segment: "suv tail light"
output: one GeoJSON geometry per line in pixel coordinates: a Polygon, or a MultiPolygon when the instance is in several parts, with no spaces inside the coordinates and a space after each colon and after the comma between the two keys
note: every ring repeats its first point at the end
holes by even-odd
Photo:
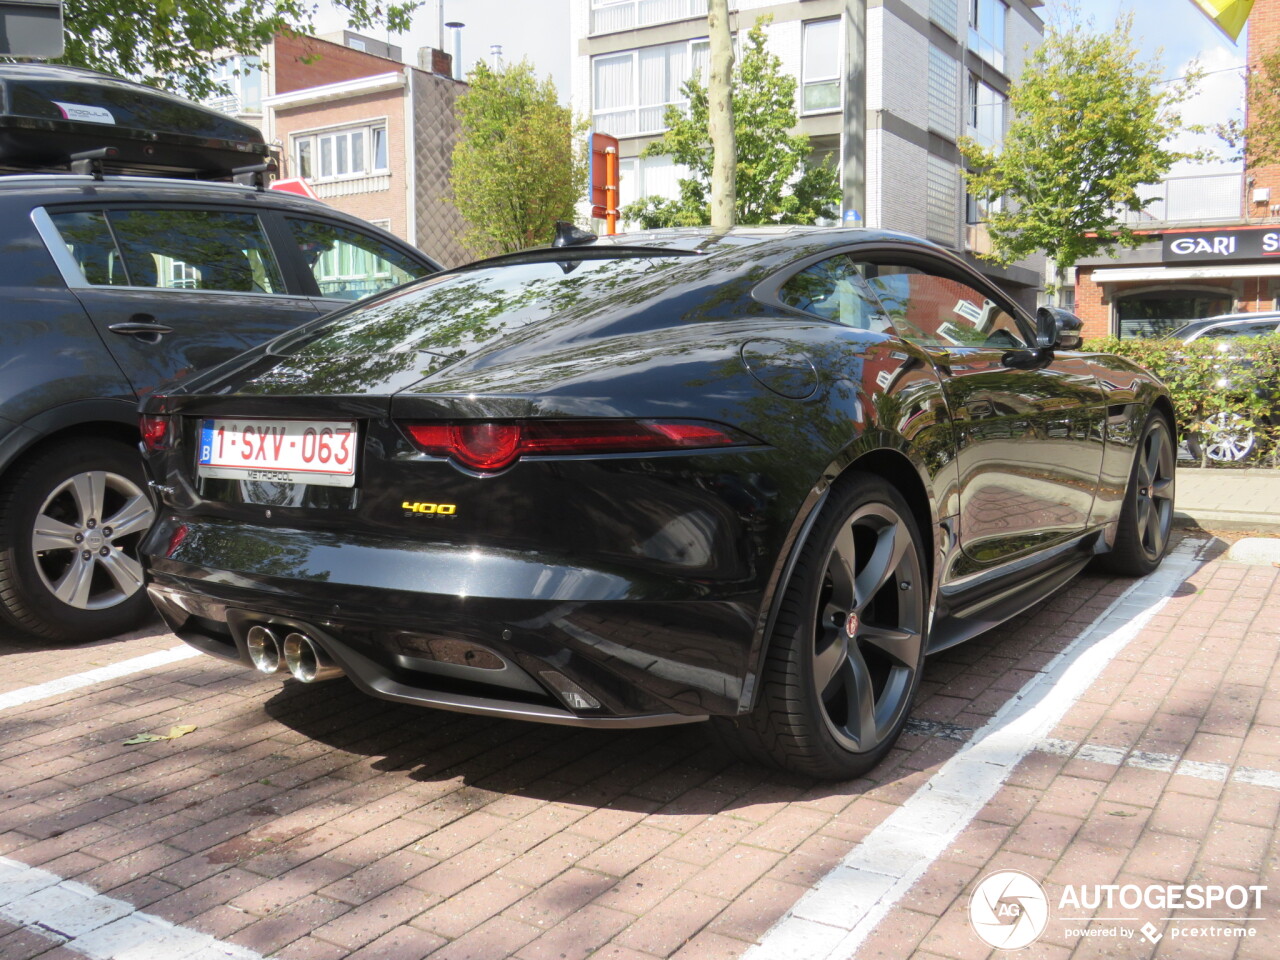
{"type": "Polygon", "coordinates": [[[170,430],[170,417],[163,415],[155,415],[145,414],[140,416],[139,423],[143,447],[148,452],[157,452],[169,447],[171,443],[170,430]]]}
{"type": "Polygon", "coordinates": [[[700,421],[612,420],[539,420],[535,421],[486,421],[406,423],[404,429],[416,447],[426,454],[451,458],[461,465],[480,471],[495,471],[509,466],[523,455],[575,455],[654,452],[687,449],[714,448],[753,443],[751,438],[728,427],[700,421]]]}

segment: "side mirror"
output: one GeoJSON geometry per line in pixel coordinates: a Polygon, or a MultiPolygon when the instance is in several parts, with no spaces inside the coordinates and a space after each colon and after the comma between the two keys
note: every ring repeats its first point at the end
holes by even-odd
{"type": "Polygon", "coordinates": [[[1077,350],[1083,341],[1080,332],[1084,323],[1079,317],[1061,308],[1042,305],[1036,312],[1036,347],[1046,350],[1058,349],[1067,350],[1077,350]]]}

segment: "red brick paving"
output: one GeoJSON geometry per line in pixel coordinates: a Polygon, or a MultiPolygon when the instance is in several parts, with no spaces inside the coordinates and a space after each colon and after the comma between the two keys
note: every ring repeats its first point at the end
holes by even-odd
{"type": "MultiPolygon", "coordinates": [[[[50,869],[165,918],[287,960],[457,958],[555,960],[737,957],[960,747],[958,742],[909,733],[871,778],[824,785],[734,763],[697,727],[631,732],[573,731],[416,710],[361,697],[344,681],[307,688],[199,658],[0,713],[0,853],[50,869]],[[191,723],[198,730],[177,740],[125,747],[126,736],[191,723]]],[[[858,957],[968,958],[993,956],[966,924],[967,893],[993,868],[1023,868],[1056,892],[1066,883],[1177,881],[1272,883],[1280,899],[1280,790],[1031,753],[1008,783],[864,942],[858,957]]],[[[1203,568],[1109,667],[1053,733],[1055,737],[1280,771],[1280,593],[1274,569],[1214,562],[1203,568]]],[[[936,658],[927,671],[916,716],[978,727],[1129,584],[1088,575],[1010,625],[936,658]]],[[[47,649],[0,639],[6,673],[3,691],[171,646],[174,638],[145,632],[89,648],[47,649]]],[[[1245,943],[1182,942],[1115,954],[1116,944],[1066,938],[1060,924],[1021,956],[1280,956],[1280,912],[1270,903],[1257,937],[1245,943]]],[[[0,956],[9,960],[65,954],[34,934],[0,924],[0,956]]]]}

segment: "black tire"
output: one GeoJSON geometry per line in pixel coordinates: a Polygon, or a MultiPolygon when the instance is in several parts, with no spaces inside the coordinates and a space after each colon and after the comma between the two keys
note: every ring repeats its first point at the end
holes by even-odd
{"type": "Polygon", "coordinates": [[[1174,505],[1176,461],[1176,446],[1169,421],[1164,414],[1154,410],[1148,417],[1141,434],[1118,522],[1115,542],[1111,551],[1097,558],[1096,566],[1105,571],[1124,576],[1146,576],[1158,568],[1169,547],[1174,505]]]}
{"type": "Polygon", "coordinates": [[[47,449],[15,468],[0,486],[0,618],[37,638],[67,642],[86,642],[134,628],[152,609],[141,581],[138,545],[155,517],[138,454],[125,444],[106,439],[70,439],[47,449]]]}
{"type": "Polygon", "coordinates": [[[739,753],[753,760],[823,779],[848,779],[863,775],[885,757],[905,725],[919,682],[927,641],[929,582],[921,536],[906,500],[884,480],[871,474],[851,473],[831,496],[801,552],[783,597],[770,641],[756,705],[751,714],[732,720],[717,718],[718,731],[739,753]]]}

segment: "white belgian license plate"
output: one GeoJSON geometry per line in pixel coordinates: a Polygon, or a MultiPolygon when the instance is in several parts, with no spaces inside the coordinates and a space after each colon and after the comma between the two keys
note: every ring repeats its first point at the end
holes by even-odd
{"type": "Polygon", "coordinates": [[[348,487],[354,486],[358,435],[355,421],[317,421],[230,419],[205,419],[201,424],[197,473],[203,477],[348,487]]]}

